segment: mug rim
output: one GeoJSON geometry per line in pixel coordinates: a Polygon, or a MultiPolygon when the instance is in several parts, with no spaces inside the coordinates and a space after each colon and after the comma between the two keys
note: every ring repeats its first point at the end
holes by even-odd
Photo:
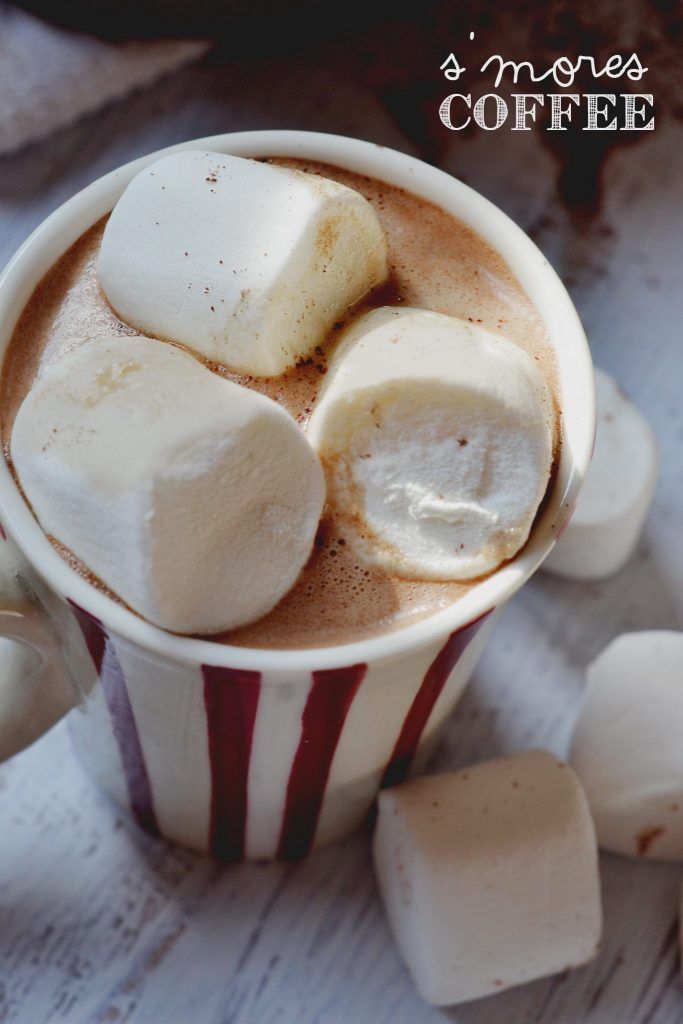
{"type": "Polygon", "coordinates": [[[0,274],[0,364],[20,314],[42,277],[79,237],[111,209],[130,179],[140,170],[163,155],[189,149],[205,149],[248,157],[296,157],[329,163],[408,190],[450,212],[487,241],[502,257],[544,321],[557,367],[562,443],[556,476],[547,503],[524,548],[513,559],[472,587],[452,604],[413,623],[376,636],[330,646],[297,648],[249,648],[171,633],[153,625],[88,582],[61,558],[39,525],[11,475],[4,454],[0,462],[0,512],[3,526],[37,573],[63,598],[80,606],[123,639],[167,659],[257,671],[309,671],[373,661],[432,643],[477,619],[506,601],[528,580],[549,553],[570,518],[591,457],[595,431],[595,404],[592,361],[586,337],[573,303],[559,277],[532,240],[504,212],[459,179],[416,158],[373,142],[324,133],[286,130],[259,130],[215,135],[176,144],[135,159],[97,179],[59,207],[33,231],[0,274]]]}

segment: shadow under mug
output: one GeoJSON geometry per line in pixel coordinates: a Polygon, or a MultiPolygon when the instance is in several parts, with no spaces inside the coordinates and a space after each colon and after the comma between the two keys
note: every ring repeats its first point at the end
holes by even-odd
{"type": "MultiPolygon", "coordinates": [[[[314,848],[343,838],[361,825],[380,787],[398,782],[421,762],[466,684],[493,626],[494,612],[535,572],[568,521],[591,456],[595,422],[592,365],[581,323],[561,282],[536,246],[506,215],[458,180],[413,158],[371,143],[325,134],[285,131],[254,131],[195,140],[163,151],[198,148],[251,157],[290,156],[331,163],[414,192],[464,221],[501,254],[544,320],[557,363],[563,444],[552,492],[526,546],[518,556],[445,610],[386,635],[334,647],[286,651],[239,648],[170,634],[153,626],[91,586],[62,560],[34,520],[3,459],[0,469],[0,758],[8,757],[38,737],[69,710],[72,739],[85,766],[102,788],[146,830],[227,860],[302,857],[314,848]]],[[[99,179],[62,206],[36,230],[11,261],[0,280],[0,355],[4,352],[21,311],[43,275],[79,236],[110,211],[132,176],[160,155],[154,152],[99,179]]]]}

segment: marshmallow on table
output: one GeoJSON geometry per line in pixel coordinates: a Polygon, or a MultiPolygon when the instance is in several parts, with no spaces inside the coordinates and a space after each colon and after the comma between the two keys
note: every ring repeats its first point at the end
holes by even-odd
{"type": "Polygon", "coordinates": [[[422,997],[437,1006],[463,1002],[585,963],[596,953],[601,933],[601,905],[595,833],[583,792],[573,772],[548,752],[536,750],[469,767],[456,773],[416,779],[380,794],[374,856],[381,896],[399,949],[422,997]]]}
{"type": "Polygon", "coordinates": [[[386,237],[371,205],[356,191],[320,176],[218,153],[187,151],[165,156],[136,175],[118,201],[105,228],[97,269],[104,293],[119,316],[143,332],[180,343],[241,373],[276,377],[323,342],[327,332],[348,307],[388,276],[386,237]]]}
{"type": "Polygon", "coordinates": [[[342,337],[308,427],[308,436],[323,458],[330,488],[369,542],[364,556],[408,578],[447,580],[470,579],[488,573],[517,552],[527,540],[532,523],[548,484],[553,457],[554,419],[551,395],[531,356],[501,336],[464,321],[419,309],[385,307],[362,316],[342,337]]]}
{"type": "Polygon", "coordinates": [[[649,423],[606,373],[596,368],[597,431],[594,454],[572,519],[542,567],[559,575],[578,580],[594,580],[608,577],[621,569],[632,555],[653,497],[657,478],[658,462],[657,444],[649,423]]]}
{"type": "Polygon", "coordinates": [[[310,554],[324,500],[324,476],[317,457],[293,419],[275,402],[212,373],[188,354],[171,345],[141,337],[109,337],[87,342],[61,359],[37,380],[18,412],[11,438],[11,455],[23,489],[43,529],[71,550],[86,566],[133,609],[160,627],[179,632],[210,633],[253,621],[270,610],[292,585],[310,554]]]}
{"type": "Polygon", "coordinates": [[[572,742],[570,759],[585,788],[601,848],[622,854],[657,859],[683,859],[683,634],[664,630],[624,634],[611,643],[588,668],[586,692],[572,742]]]}

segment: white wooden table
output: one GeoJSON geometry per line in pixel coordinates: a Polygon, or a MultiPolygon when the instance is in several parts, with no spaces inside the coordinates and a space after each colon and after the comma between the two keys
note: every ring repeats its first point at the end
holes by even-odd
{"type": "MultiPolygon", "coordinates": [[[[602,857],[606,933],[601,955],[588,967],[448,1011],[432,1010],[419,1000],[395,953],[378,903],[365,834],[299,865],[225,867],[142,836],[91,785],[73,756],[63,722],[33,747],[0,768],[0,1023],[109,1022],[228,1024],[434,1024],[445,1019],[467,1024],[668,1024],[683,1021],[683,995],[678,976],[676,924],[681,876],[680,868],[602,857]]],[[[683,280],[680,245],[683,223],[679,167],[683,140],[680,124],[662,123],[654,134],[608,158],[602,214],[576,232],[554,194],[555,164],[533,135],[498,134],[453,139],[444,166],[471,182],[530,229],[571,286],[600,365],[614,373],[650,417],[661,441],[662,474],[652,515],[635,559],[616,579],[584,587],[539,575],[510,605],[441,746],[436,765],[441,769],[536,744],[564,754],[588,662],[620,631],[642,628],[683,628],[683,401],[683,280]]],[[[270,61],[262,67],[190,70],[13,158],[0,160],[0,258],[2,262],[42,218],[76,189],[126,159],[179,139],[245,127],[306,127],[368,137],[404,149],[413,148],[374,99],[302,64],[283,69],[270,61]]]]}

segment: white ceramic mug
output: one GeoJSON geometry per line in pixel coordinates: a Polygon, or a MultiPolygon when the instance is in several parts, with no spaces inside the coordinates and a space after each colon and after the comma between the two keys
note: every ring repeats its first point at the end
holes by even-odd
{"type": "MultiPolygon", "coordinates": [[[[445,610],[386,635],[334,647],[288,651],[247,649],[168,634],[108,598],[73,571],[56,552],[27,507],[3,459],[0,467],[1,571],[0,654],[0,758],[28,744],[69,710],[72,741],[89,771],[107,793],[149,831],[226,859],[300,857],[316,847],[345,837],[362,823],[380,786],[397,781],[420,762],[461,693],[491,631],[494,612],[534,573],[567,523],[591,456],[595,418],[591,359],[580,321],[560,280],[531,240],[497,208],[459,181],[415,159],[371,143],[323,134],[282,131],[255,131],[196,140],[172,149],[199,148],[252,157],[293,156],[331,163],[415,192],[466,222],[501,254],[545,321],[558,366],[563,444],[552,492],[528,544],[517,557],[445,610]]],[[[160,155],[156,153],[133,162],[93,183],[55,212],[29,238],[0,278],[0,354],[4,352],[18,317],[42,276],[78,237],[109,211],[133,175],[160,155]]]]}

